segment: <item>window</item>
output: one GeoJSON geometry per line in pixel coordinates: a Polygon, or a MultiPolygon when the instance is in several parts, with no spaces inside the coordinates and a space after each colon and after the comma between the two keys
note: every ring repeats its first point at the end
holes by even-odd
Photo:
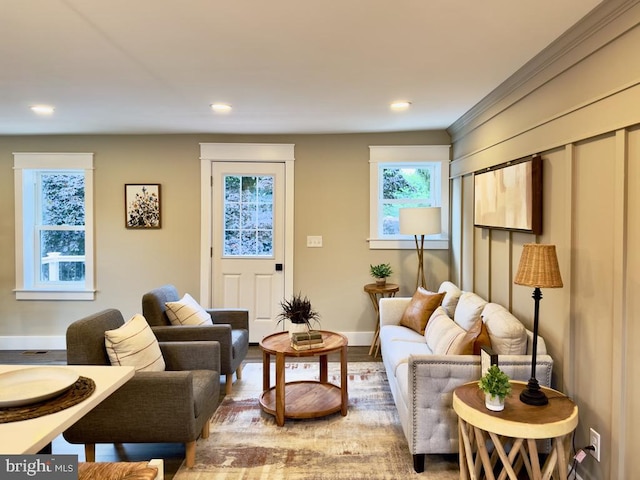
{"type": "Polygon", "coordinates": [[[449,177],[449,146],[370,146],[370,249],[394,249],[415,248],[414,238],[399,233],[399,209],[406,207],[442,207],[442,234],[426,237],[425,248],[448,249],[449,177]]]}
{"type": "Polygon", "coordinates": [[[273,197],[274,175],[251,176],[233,175],[225,175],[223,180],[224,186],[224,247],[223,256],[228,257],[242,256],[261,257],[273,257],[274,253],[273,248],[273,197]]]}
{"type": "Polygon", "coordinates": [[[93,238],[93,154],[83,153],[14,153],[16,223],[16,298],[20,300],[90,300],[94,299],[93,238]]]}

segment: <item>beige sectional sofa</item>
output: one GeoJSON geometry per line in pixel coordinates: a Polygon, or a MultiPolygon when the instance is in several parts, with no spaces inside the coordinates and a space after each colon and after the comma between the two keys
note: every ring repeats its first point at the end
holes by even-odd
{"type": "MultiPolygon", "coordinates": [[[[491,342],[491,349],[499,355],[499,366],[514,380],[528,381],[531,375],[531,353],[533,334],[503,306],[488,302],[473,292],[463,292],[451,282],[443,282],[438,291],[445,294],[441,305],[429,317],[424,334],[400,324],[404,313],[412,299],[408,297],[384,298],[380,300],[380,339],[382,356],[392,394],[417,472],[423,472],[426,454],[458,453],[457,417],[452,407],[452,393],[455,388],[467,382],[478,380],[481,374],[480,355],[458,354],[461,350],[468,351],[462,341],[472,327],[476,329],[483,324],[491,342]]],[[[544,340],[538,335],[536,378],[542,386],[551,386],[553,359],[547,354],[544,340]]]]}

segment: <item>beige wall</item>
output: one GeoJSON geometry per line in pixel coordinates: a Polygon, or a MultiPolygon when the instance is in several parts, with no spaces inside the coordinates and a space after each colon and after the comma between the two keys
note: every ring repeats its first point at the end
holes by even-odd
{"type": "MultiPolygon", "coordinates": [[[[372,308],[362,286],[374,280],[369,275],[369,263],[390,262],[396,272],[391,280],[402,284],[402,293],[408,294],[415,283],[416,251],[368,250],[369,212],[369,145],[448,144],[449,138],[445,131],[379,134],[249,136],[194,135],[121,136],[22,136],[0,137],[0,260],[0,339],[5,347],[15,337],[30,337],[35,348],[47,347],[46,336],[61,337],[70,321],[104,308],[116,307],[129,317],[140,310],[141,294],[166,282],[174,283],[180,292],[189,292],[197,297],[199,290],[200,194],[199,189],[200,175],[199,142],[266,142],[295,144],[295,232],[294,289],[308,295],[322,316],[322,327],[339,331],[372,332],[374,327],[372,308]],[[95,152],[96,282],[98,291],[94,302],[16,301],[12,291],[15,286],[14,259],[14,225],[13,152],[95,152]],[[142,182],[162,184],[162,229],[148,231],[124,229],[123,184],[142,182]],[[306,248],[306,235],[323,235],[324,248],[306,248]]],[[[448,278],[448,251],[426,252],[426,263],[432,285],[448,278]]]]}
{"type": "Polygon", "coordinates": [[[633,347],[640,341],[638,287],[640,283],[640,257],[633,252],[640,241],[640,88],[640,10],[636,6],[589,37],[590,50],[579,60],[570,52],[547,63],[547,72],[535,74],[517,89],[487,108],[495,113],[455,124],[450,130],[453,138],[452,191],[459,208],[453,215],[451,275],[466,289],[473,289],[507,306],[530,327],[533,315],[532,289],[512,284],[524,242],[556,244],[564,285],[563,289],[544,289],[540,309],[540,330],[554,359],[554,386],[570,395],[579,407],[580,421],[575,442],[577,447],[587,445],[590,426],[602,435],[602,459],[599,464],[589,456],[577,469],[583,479],[615,479],[640,478],[640,461],[634,447],[640,443],[638,416],[640,408],[639,355],[633,347]],[[544,224],[542,236],[473,228],[473,171],[537,153],[544,159],[544,224]]]}

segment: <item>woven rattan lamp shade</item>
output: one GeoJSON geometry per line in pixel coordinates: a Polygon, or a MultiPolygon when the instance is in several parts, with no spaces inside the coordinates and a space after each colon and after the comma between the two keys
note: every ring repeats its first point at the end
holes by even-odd
{"type": "Polygon", "coordinates": [[[557,259],[555,245],[539,244],[524,244],[522,253],[518,269],[514,281],[515,284],[533,287],[546,288],[562,288],[563,284],[557,259]]]}

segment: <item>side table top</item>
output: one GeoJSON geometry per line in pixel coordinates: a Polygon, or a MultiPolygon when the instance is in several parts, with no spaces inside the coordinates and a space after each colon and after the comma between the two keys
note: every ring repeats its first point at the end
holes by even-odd
{"type": "Polygon", "coordinates": [[[505,409],[499,412],[490,411],[485,406],[485,394],[478,387],[477,382],[470,382],[456,388],[453,393],[453,408],[461,419],[483,430],[515,438],[545,439],[557,437],[571,432],[576,428],[578,421],[578,409],[574,402],[562,393],[546,387],[541,387],[549,400],[549,404],[542,406],[534,406],[525,404],[518,399],[520,394],[528,385],[522,382],[512,381],[512,392],[505,400],[505,409]]]}
{"type": "Polygon", "coordinates": [[[394,293],[399,291],[399,285],[390,283],[385,283],[387,284],[381,286],[375,283],[374,283],[364,285],[364,291],[368,293],[377,293],[379,294],[394,293]]]}
{"type": "Polygon", "coordinates": [[[284,353],[287,356],[310,356],[319,355],[340,349],[348,344],[347,338],[342,334],[328,331],[320,330],[323,340],[324,345],[322,347],[306,350],[296,350],[291,347],[291,342],[289,332],[281,332],[273,334],[263,338],[259,343],[260,348],[264,351],[270,354],[284,353]]]}

